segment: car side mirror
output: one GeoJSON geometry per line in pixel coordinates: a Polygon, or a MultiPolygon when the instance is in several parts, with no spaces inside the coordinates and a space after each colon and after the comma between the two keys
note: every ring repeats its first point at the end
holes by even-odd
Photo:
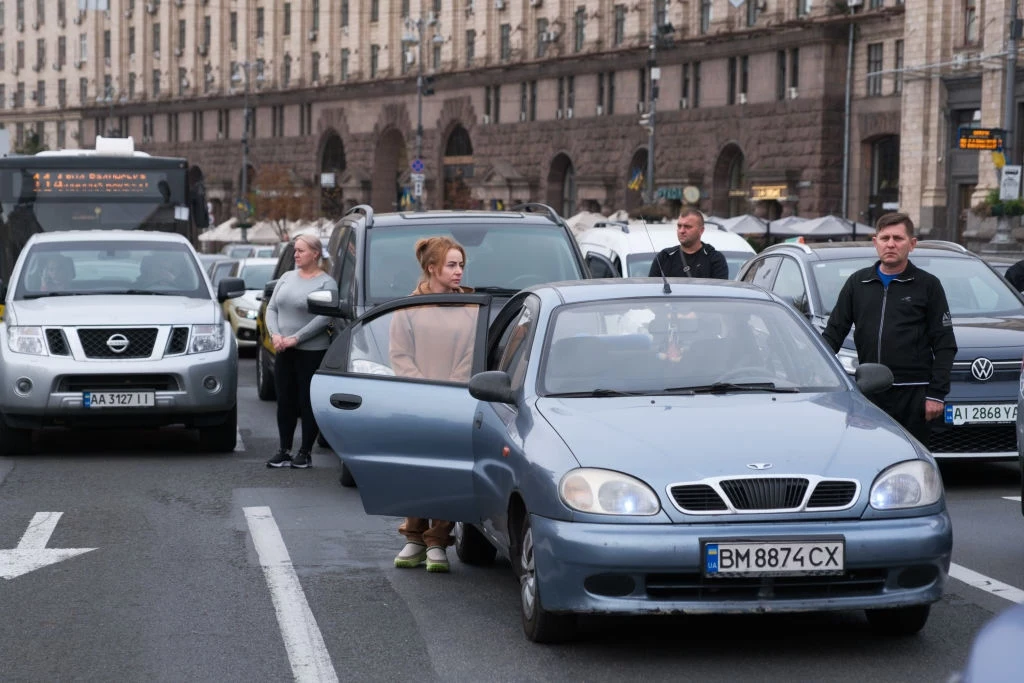
{"type": "Polygon", "coordinates": [[[245,283],[243,279],[239,278],[224,278],[217,284],[217,298],[218,302],[223,302],[230,299],[245,295],[245,283]]]}
{"type": "Polygon", "coordinates": [[[511,377],[505,371],[485,371],[472,376],[468,384],[469,392],[476,399],[487,402],[513,404],[515,403],[515,396],[511,386],[511,377]]]}
{"type": "Polygon", "coordinates": [[[894,377],[891,371],[887,366],[877,363],[867,363],[858,365],[854,373],[854,377],[857,384],[862,393],[867,394],[872,394],[887,390],[891,387],[894,381],[894,377]]]}
{"type": "Polygon", "coordinates": [[[356,318],[354,308],[350,302],[341,299],[336,289],[325,289],[311,292],[307,297],[307,309],[311,314],[320,315],[348,320],[356,318]]]}
{"type": "Polygon", "coordinates": [[[592,252],[586,256],[586,262],[591,274],[592,278],[596,279],[615,278],[621,275],[610,259],[600,254],[592,252]]]}
{"type": "Polygon", "coordinates": [[[779,295],[779,298],[792,307],[798,312],[803,315],[809,317],[809,309],[806,294],[802,294],[793,298],[792,296],[779,295]]]}
{"type": "Polygon", "coordinates": [[[278,282],[278,280],[272,280],[267,282],[264,286],[262,294],[263,299],[269,301],[272,296],[278,282]]]}

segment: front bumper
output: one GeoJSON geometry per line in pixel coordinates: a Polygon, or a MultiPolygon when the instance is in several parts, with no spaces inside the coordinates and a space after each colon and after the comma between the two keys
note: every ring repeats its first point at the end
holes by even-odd
{"type": "Polygon", "coordinates": [[[257,346],[258,340],[257,325],[255,319],[242,318],[232,313],[231,318],[231,324],[237,343],[240,348],[253,348],[257,346]]]}
{"type": "Polygon", "coordinates": [[[931,603],[940,599],[948,572],[952,543],[952,527],[947,512],[923,517],[899,519],[778,524],[666,525],[630,525],[575,523],[531,516],[536,567],[543,606],[547,611],[600,614],[735,613],[792,612],[887,608],[931,603]],[[702,541],[738,539],[795,539],[826,536],[846,539],[846,573],[841,576],[789,578],[705,578],[702,574],[702,541]]]}
{"type": "Polygon", "coordinates": [[[146,427],[179,424],[196,427],[218,424],[235,405],[237,396],[237,346],[229,339],[221,350],[208,353],[170,356],[154,359],[79,360],[65,356],[34,356],[9,352],[5,341],[0,353],[0,413],[8,426],[17,428],[68,427],[146,427]],[[136,408],[85,408],[82,391],[124,391],[153,390],[155,397],[155,406],[136,408]],[[15,385],[21,378],[31,381],[31,391],[19,391],[15,385]],[[210,390],[203,383],[208,378],[214,378],[217,386],[210,390]]]}

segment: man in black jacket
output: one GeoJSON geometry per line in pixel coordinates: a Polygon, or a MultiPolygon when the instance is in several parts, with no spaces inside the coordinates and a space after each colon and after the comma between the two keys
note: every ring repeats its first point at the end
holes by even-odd
{"type": "Polygon", "coordinates": [[[1005,273],[1004,277],[1019,291],[1024,291],[1024,260],[1020,260],[1009,267],[1005,273]]]}
{"type": "Polygon", "coordinates": [[[838,352],[852,325],[859,363],[873,362],[887,365],[895,376],[892,388],[868,397],[924,444],[928,443],[929,428],[927,421],[943,417],[945,397],[950,389],[950,374],[957,347],[944,289],[936,277],[915,267],[908,258],[916,243],[913,222],[907,214],[885,214],[878,220],[873,241],[880,259],[874,265],[853,273],[842,288],[823,335],[834,352],[838,352]]]}
{"type": "Polygon", "coordinates": [[[702,213],[694,209],[684,208],[677,221],[677,236],[680,243],[679,247],[669,247],[658,253],[650,268],[649,277],[685,277],[729,279],[728,266],[725,257],[710,245],[704,244],[701,240],[704,230],[704,219],[702,213]]]}

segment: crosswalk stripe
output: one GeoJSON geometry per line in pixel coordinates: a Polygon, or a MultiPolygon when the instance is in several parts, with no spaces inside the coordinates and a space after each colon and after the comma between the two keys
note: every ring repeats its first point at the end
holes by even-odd
{"type": "Polygon", "coordinates": [[[988,577],[962,566],[954,563],[950,565],[949,576],[970,586],[987,592],[1015,603],[1024,603],[1024,590],[1009,585],[988,577]]]}

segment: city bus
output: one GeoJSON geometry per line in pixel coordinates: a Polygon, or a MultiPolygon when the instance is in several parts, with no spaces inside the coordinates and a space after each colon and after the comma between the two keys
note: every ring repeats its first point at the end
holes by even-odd
{"type": "Polygon", "coordinates": [[[108,229],[133,229],[175,232],[186,236],[195,247],[199,230],[209,225],[202,181],[190,180],[188,162],[181,158],[157,157],[135,150],[133,138],[107,138],[98,136],[95,149],[45,151],[32,155],[13,155],[0,158],[0,281],[6,283],[21,249],[33,233],[46,231],[108,229]]]}

